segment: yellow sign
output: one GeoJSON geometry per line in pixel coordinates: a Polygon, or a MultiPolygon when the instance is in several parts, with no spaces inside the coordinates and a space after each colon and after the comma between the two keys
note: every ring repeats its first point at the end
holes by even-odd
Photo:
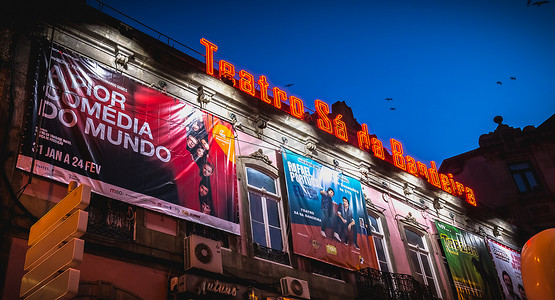
{"type": "Polygon", "coordinates": [[[29,272],[23,276],[21,285],[20,294],[21,297],[25,297],[34,291],[47,283],[59,274],[60,271],[64,271],[81,263],[83,255],[84,245],[84,240],[74,238],[68,243],[53,253],[29,272]]]}
{"type": "Polygon", "coordinates": [[[76,295],[78,291],[79,283],[80,271],[75,269],[69,269],[64,272],[51,281],[46,285],[39,289],[24,300],[54,299],[68,299],[72,298],[76,295]]]}
{"type": "Polygon", "coordinates": [[[66,242],[74,238],[80,238],[85,233],[87,228],[88,212],[78,210],[72,214],[69,218],[64,221],[46,235],[43,238],[27,251],[25,260],[24,269],[27,271],[33,267],[42,260],[49,256],[60,247],[61,242],[66,242]]]}
{"type": "Polygon", "coordinates": [[[72,268],[80,264],[82,260],[84,251],[84,241],[79,238],[86,232],[88,217],[88,213],[81,210],[89,205],[91,194],[91,187],[83,184],[72,190],[76,182],[71,182],[68,188],[71,192],[40,219],[30,228],[29,239],[28,243],[30,247],[26,254],[24,269],[27,273],[21,279],[20,297],[27,299],[69,299],[76,295],[78,291],[80,271],[72,268]]]}
{"type": "Polygon", "coordinates": [[[57,225],[63,221],[66,216],[71,214],[76,210],[85,208],[89,205],[91,192],[91,187],[86,185],[81,184],[80,186],[75,189],[68,195],[58,203],[47,213],[33,225],[30,229],[28,245],[32,246],[36,243],[56,227],[57,225]]]}

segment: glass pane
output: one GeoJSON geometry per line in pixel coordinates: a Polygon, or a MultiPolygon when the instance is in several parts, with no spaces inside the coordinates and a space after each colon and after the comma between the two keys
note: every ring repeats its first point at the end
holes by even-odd
{"type": "Polygon", "coordinates": [[[522,174],[520,174],[516,173],[518,174],[513,174],[514,179],[520,192],[524,192],[528,191],[528,189],[524,181],[524,179],[522,176],[522,174]]]}
{"type": "Polygon", "coordinates": [[[434,281],[433,278],[429,277],[425,278],[427,279],[427,284],[428,286],[431,290],[433,295],[437,297],[438,296],[435,284],[434,285],[434,281]]]}
{"type": "Polygon", "coordinates": [[[432,276],[431,267],[430,269],[429,261],[427,255],[423,254],[420,254],[420,256],[424,270],[424,274],[427,276],[432,276]]]}
{"type": "Polygon", "coordinates": [[[384,250],[383,243],[382,239],[378,237],[374,237],[374,242],[377,254],[378,259],[382,261],[386,261],[385,254],[384,250]]]}
{"type": "Polygon", "coordinates": [[[386,262],[384,262],[380,261],[379,263],[380,267],[380,270],[384,272],[390,272],[390,271],[386,262]]]}
{"type": "Polygon", "coordinates": [[[251,218],[253,220],[263,223],[263,212],[262,208],[261,197],[258,195],[253,193],[249,193],[250,204],[251,218]]]}
{"type": "Polygon", "coordinates": [[[372,216],[369,216],[370,223],[373,228],[372,231],[380,232],[380,228],[379,228],[377,219],[372,216]]]}
{"type": "Polygon", "coordinates": [[[424,249],[424,245],[422,237],[418,234],[411,230],[407,229],[405,229],[406,239],[407,237],[407,242],[412,245],[417,245],[421,248],[424,249]]]}
{"type": "Polygon", "coordinates": [[[278,207],[278,203],[277,202],[270,199],[266,199],[267,210],[268,218],[269,225],[280,228],[279,215],[278,207]]]}
{"type": "Polygon", "coordinates": [[[415,270],[418,274],[422,274],[422,270],[418,259],[417,254],[415,251],[411,250],[409,250],[409,256],[411,261],[413,265],[415,270]]]}
{"type": "Polygon", "coordinates": [[[283,249],[282,238],[281,234],[281,230],[278,228],[270,227],[270,232],[271,248],[274,249],[282,251],[283,249]]]}
{"type": "Polygon", "coordinates": [[[274,179],[269,176],[265,175],[265,174],[254,169],[248,168],[247,169],[247,178],[248,184],[259,188],[264,188],[265,190],[274,194],[276,194],[276,188],[275,184],[274,179]]]}
{"type": "Polygon", "coordinates": [[[509,166],[510,170],[516,171],[517,170],[524,170],[530,168],[530,165],[527,163],[516,163],[518,164],[513,164],[509,166]]]}
{"type": "Polygon", "coordinates": [[[416,273],[415,275],[414,273],[414,278],[419,282],[423,284],[425,284],[424,280],[421,274],[420,273],[416,273]]]}
{"type": "Polygon", "coordinates": [[[266,237],[265,234],[264,224],[254,221],[252,221],[252,225],[253,237],[254,242],[267,247],[266,237]]]}
{"type": "Polygon", "coordinates": [[[527,179],[529,184],[532,189],[534,189],[538,187],[538,184],[533,173],[528,171],[528,172],[525,173],[526,179],[527,179]]]}

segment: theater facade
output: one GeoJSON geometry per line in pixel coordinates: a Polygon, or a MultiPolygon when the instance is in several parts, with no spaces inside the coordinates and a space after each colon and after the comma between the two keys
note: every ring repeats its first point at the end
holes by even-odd
{"type": "Polygon", "coordinates": [[[304,99],[291,95],[294,91],[271,84],[272,70],[256,70],[256,66],[234,66],[217,42],[198,37],[199,43],[188,47],[137,28],[84,3],[48,3],[30,20],[3,24],[2,75],[1,103],[3,144],[2,149],[2,223],[1,290],[4,300],[29,296],[68,268],[79,270],[79,289],[67,294],[83,299],[502,299],[501,293],[520,292],[520,256],[511,225],[482,206],[472,186],[450,174],[439,173],[435,162],[416,161],[395,137],[384,141],[371,132],[371,118],[360,125],[345,102],[327,103],[317,99],[304,99]],[[21,285],[29,242],[29,227],[65,197],[71,181],[91,187],[91,193],[82,262],[54,269],[49,279],[22,294],[21,285]],[[511,285],[502,277],[506,272],[511,278],[511,285]]]}

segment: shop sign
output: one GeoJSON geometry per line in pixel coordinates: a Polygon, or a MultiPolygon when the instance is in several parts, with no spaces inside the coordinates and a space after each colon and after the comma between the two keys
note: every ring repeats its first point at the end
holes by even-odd
{"type": "Polygon", "coordinates": [[[233,296],[233,297],[237,295],[237,287],[233,285],[227,284],[218,281],[214,281],[202,280],[197,290],[197,295],[205,295],[208,293],[212,293],[224,295],[229,296],[233,296]]]}

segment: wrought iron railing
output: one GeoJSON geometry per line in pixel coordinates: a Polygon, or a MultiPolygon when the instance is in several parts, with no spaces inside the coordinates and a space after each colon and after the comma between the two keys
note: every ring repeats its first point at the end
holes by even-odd
{"type": "Polygon", "coordinates": [[[310,260],[311,271],[312,273],[322,275],[327,277],[334,278],[339,280],[343,280],[342,275],[342,268],[326,263],[315,260],[310,260]]]}
{"type": "Polygon", "coordinates": [[[91,233],[124,241],[133,241],[135,237],[135,221],[136,213],[134,207],[126,203],[95,194],[94,193],[87,211],[89,212],[87,228],[87,233],[91,233]]]}
{"type": "Polygon", "coordinates": [[[286,252],[281,251],[266,247],[256,243],[253,244],[254,251],[254,255],[257,257],[268,260],[280,263],[286,265],[290,265],[289,256],[290,255],[286,252]]]}
{"type": "Polygon", "coordinates": [[[370,268],[366,268],[356,272],[356,280],[359,292],[359,299],[394,300],[430,300],[437,299],[433,294],[431,289],[427,286],[420,283],[410,275],[385,272],[370,268]]]}

